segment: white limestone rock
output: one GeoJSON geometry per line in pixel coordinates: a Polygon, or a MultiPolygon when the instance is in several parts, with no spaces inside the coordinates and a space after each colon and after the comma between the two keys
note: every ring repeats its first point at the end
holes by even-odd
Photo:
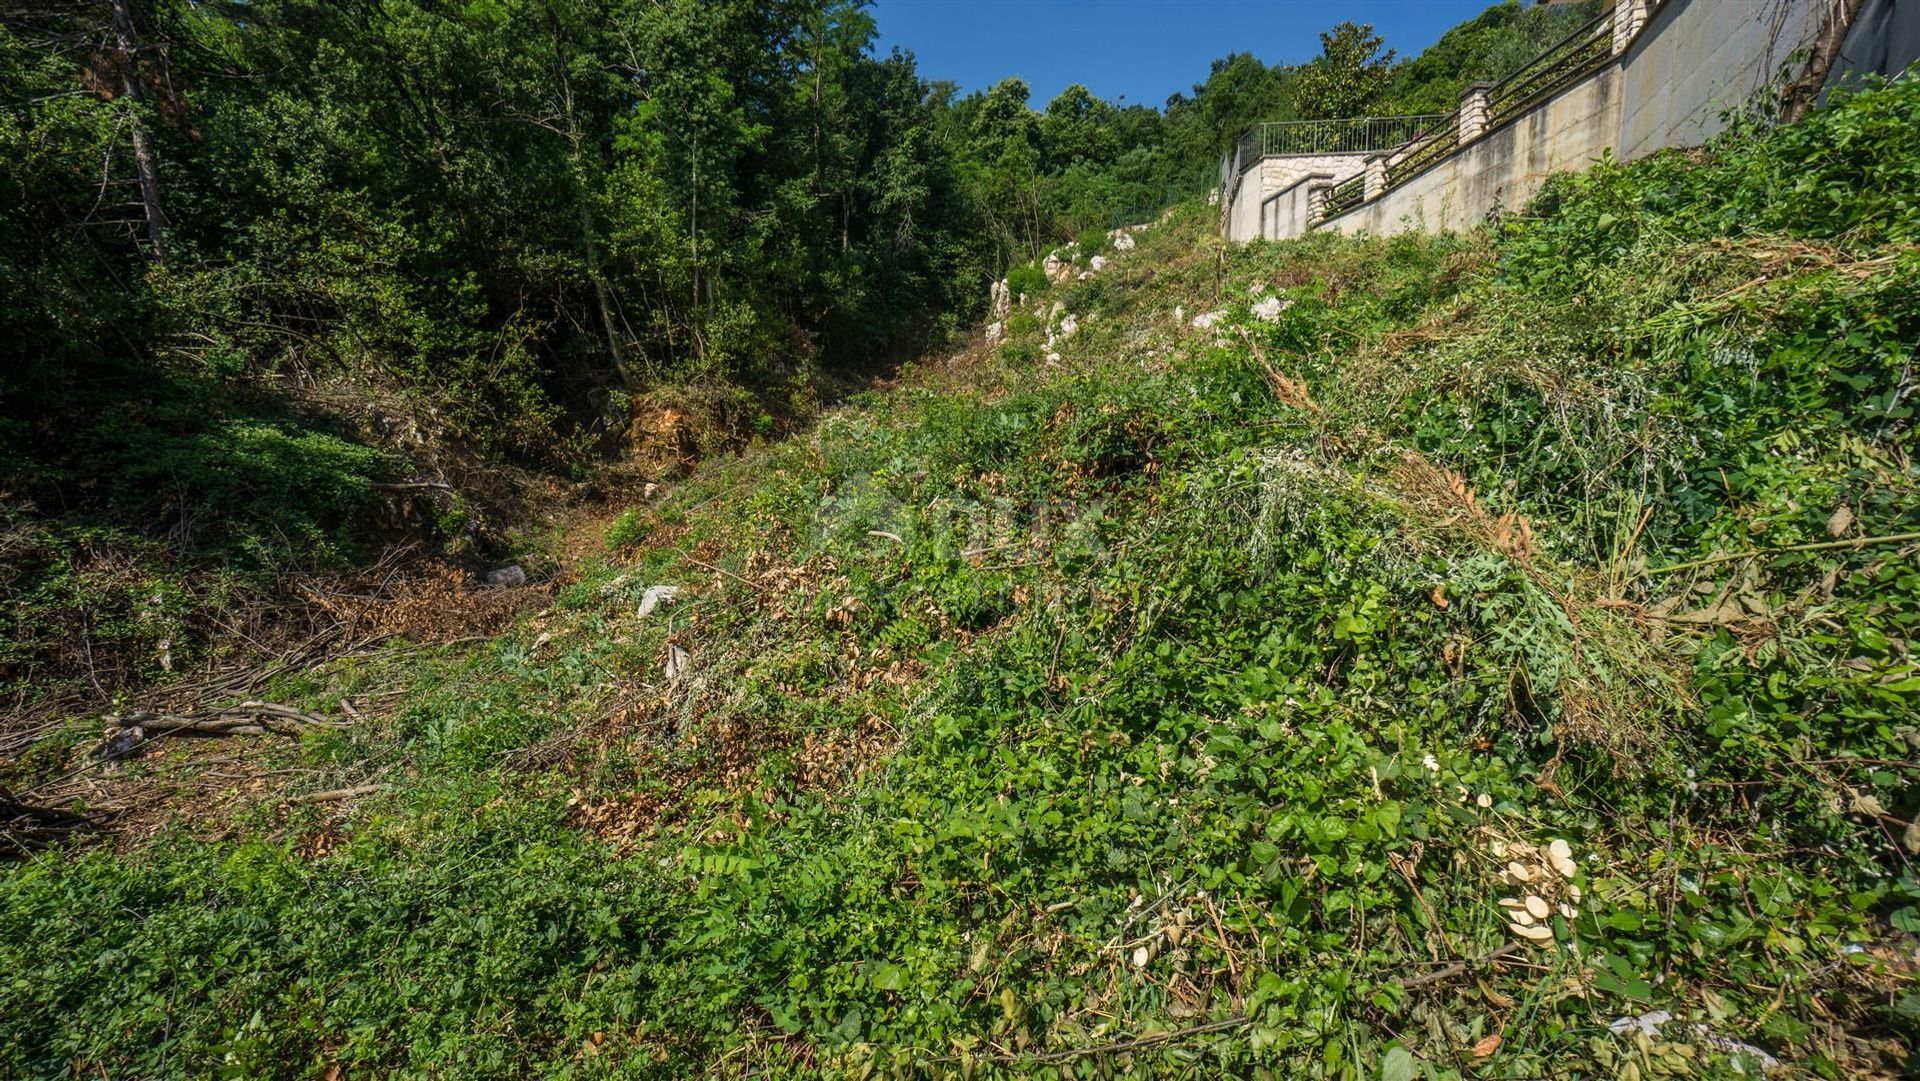
{"type": "Polygon", "coordinates": [[[1012,299],[1009,282],[1003,278],[993,283],[990,292],[991,307],[990,318],[996,321],[1005,320],[1011,311],[1012,299]]]}
{"type": "Polygon", "coordinates": [[[641,618],[648,616],[660,606],[672,602],[680,592],[680,587],[671,585],[656,585],[645,589],[636,614],[641,618]]]}
{"type": "Polygon", "coordinates": [[[987,325],[985,332],[986,340],[990,343],[997,343],[1005,337],[1005,327],[1003,322],[996,321],[987,325]]]}
{"type": "Polygon", "coordinates": [[[1212,329],[1226,317],[1227,312],[1223,309],[1196,315],[1191,322],[1196,329],[1212,329]]]}
{"type": "Polygon", "coordinates": [[[1252,313],[1256,318],[1269,323],[1278,322],[1282,313],[1290,307],[1292,303],[1291,298],[1284,298],[1277,296],[1269,295],[1252,305],[1252,313]]]}
{"type": "Polygon", "coordinates": [[[1097,272],[1103,270],[1108,263],[1108,259],[1103,255],[1095,255],[1088,261],[1092,272],[1097,272]]]}

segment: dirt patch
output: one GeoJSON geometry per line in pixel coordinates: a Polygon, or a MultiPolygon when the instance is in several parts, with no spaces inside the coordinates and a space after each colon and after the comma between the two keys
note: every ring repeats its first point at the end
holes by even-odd
{"type": "Polygon", "coordinates": [[[659,783],[646,789],[602,798],[578,793],[571,802],[570,823],[624,847],[662,828],[686,824],[703,793],[753,794],[766,803],[783,796],[839,791],[872,772],[896,751],[902,738],[898,730],[877,715],[869,715],[850,728],[793,733],[735,720],[687,736],[682,746],[702,762],[694,769],[669,762],[664,754],[643,754],[635,772],[659,783]],[[767,760],[789,755],[786,777],[771,781],[763,775],[767,760]]]}
{"type": "MultiPolygon", "coordinates": [[[[125,848],[143,845],[172,823],[204,838],[223,834],[243,808],[277,797],[290,786],[310,787],[324,771],[286,765],[292,733],[244,724],[226,734],[148,732],[127,718],[135,714],[200,715],[258,695],[271,680],[345,659],[377,655],[399,640],[424,646],[495,637],[523,616],[550,604],[556,582],[510,588],[486,588],[464,569],[444,559],[395,556],[362,570],[340,575],[303,577],[289,584],[295,601],[271,611],[264,607],[226,613],[234,628],[225,663],[112,703],[78,697],[44,703],[0,721],[0,771],[24,805],[83,814],[98,828],[86,836],[125,848]]],[[[327,720],[344,725],[372,723],[400,690],[326,704],[327,720]]]]}
{"type": "Polygon", "coordinates": [[[559,581],[508,587],[485,586],[462,566],[431,556],[416,561],[402,571],[382,574],[375,570],[327,579],[308,579],[296,587],[308,602],[339,622],[347,639],[402,637],[415,642],[431,644],[472,637],[491,637],[499,634],[521,616],[547,606],[559,581]]]}

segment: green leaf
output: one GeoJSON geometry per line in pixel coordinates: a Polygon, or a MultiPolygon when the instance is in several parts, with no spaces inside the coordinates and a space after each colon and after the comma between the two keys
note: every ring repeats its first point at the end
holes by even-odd
{"type": "Polygon", "coordinates": [[[1623,979],[1609,972],[1601,971],[1595,974],[1593,984],[1596,989],[1622,997],[1641,1002],[1650,1002],[1652,990],[1648,981],[1642,978],[1623,979]]]}
{"type": "Polygon", "coordinates": [[[1381,1059],[1381,1081],[1414,1081],[1421,1076],[1418,1061],[1408,1049],[1397,1044],[1388,1049],[1381,1059]]]}

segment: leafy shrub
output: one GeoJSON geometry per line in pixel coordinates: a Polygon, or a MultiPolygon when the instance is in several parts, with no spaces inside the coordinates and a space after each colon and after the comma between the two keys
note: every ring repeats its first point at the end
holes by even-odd
{"type": "Polygon", "coordinates": [[[1111,239],[1106,228],[1095,227],[1083,231],[1078,236],[1075,243],[1075,251],[1082,261],[1097,255],[1104,254],[1111,249],[1111,239]]]}
{"type": "Polygon", "coordinates": [[[606,531],[604,538],[605,545],[611,550],[620,551],[633,548],[646,539],[653,529],[651,517],[642,507],[629,507],[620,513],[606,531]]]}
{"type": "Polygon", "coordinates": [[[1034,262],[1011,267],[1006,271],[1005,279],[1013,296],[1017,300],[1020,296],[1035,297],[1046,294],[1051,284],[1043,269],[1034,262]]]}

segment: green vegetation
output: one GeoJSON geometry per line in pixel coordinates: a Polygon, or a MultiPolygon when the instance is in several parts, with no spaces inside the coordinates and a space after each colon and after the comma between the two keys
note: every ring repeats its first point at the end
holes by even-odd
{"type": "MultiPolygon", "coordinates": [[[[1913,351],[1920,334],[1919,84],[1908,81],[1835,102],[1801,126],[1555,180],[1528,210],[1466,237],[1308,240],[1220,251],[1210,209],[1185,204],[1092,279],[1053,286],[1005,346],[920,362],[807,429],[719,458],[590,535],[616,549],[561,583],[552,606],[483,641],[420,649],[397,643],[278,676],[263,696],[357,722],[261,739],[280,782],[210,823],[182,822],[135,850],[50,851],[0,869],[0,1072],[10,1076],[1064,1076],[1755,1077],[1763,1053],[1815,1078],[1899,1074],[1920,1037],[1912,936],[1918,933],[1920,594],[1913,351]],[[1080,321],[1056,365],[1039,360],[1055,301],[1080,321]],[[1533,896],[1543,912],[1519,930],[1501,899],[1533,896]],[[313,803],[297,797],[375,783],[385,788],[313,803]]],[[[13,770],[16,791],[86,762],[70,729],[13,770]]],[[[162,784],[192,763],[158,754],[109,768],[162,784]]],[[[296,434],[254,427],[255,469],[296,434]]]]}
{"type": "MultiPolygon", "coordinates": [[[[78,0],[7,8],[0,29],[0,504],[13,565],[0,581],[0,692],[40,701],[134,691],[168,670],[228,660],[234,638],[221,615],[238,600],[265,613],[300,608],[289,573],[348,573],[395,545],[456,556],[478,569],[513,559],[516,525],[559,487],[593,480],[614,450],[647,441],[663,411],[693,418],[659,456],[678,462],[798,430],[827,402],[905,358],[948,345],[977,320],[992,280],[1079,238],[1083,248],[1211,185],[1221,149],[1247,123],[1307,114],[1290,88],[1303,78],[1335,97],[1356,64],[1369,88],[1311,109],[1375,108],[1385,67],[1363,27],[1343,27],[1315,64],[1271,69],[1237,56],[1162,109],[1105,103],[1076,85],[1039,109],[1018,79],[970,95],[920,77],[911,54],[875,55],[875,21],[863,0],[477,0],[468,4],[286,0],[78,0]],[[164,620],[139,598],[171,596],[164,620]]],[[[1444,43],[1447,61],[1429,77],[1392,67],[1396,97],[1494,71],[1507,44],[1565,19],[1505,2],[1444,43]]]]}

